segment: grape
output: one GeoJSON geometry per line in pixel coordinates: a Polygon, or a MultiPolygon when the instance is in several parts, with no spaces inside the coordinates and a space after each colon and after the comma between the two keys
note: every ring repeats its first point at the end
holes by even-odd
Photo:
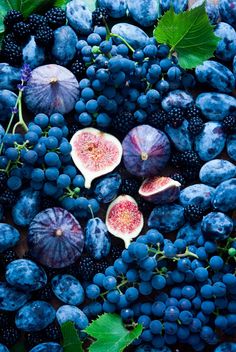
{"type": "Polygon", "coordinates": [[[65,174],[61,174],[57,179],[57,184],[59,188],[64,188],[69,187],[69,186],[71,182],[71,180],[69,176],[65,174]]]}
{"type": "Polygon", "coordinates": [[[99,286],[95,285],[96,284],[91,284],[86,287],[86,294],[89,299],[94,299],[98,298],[100,294],[100,290],[99,286]]]}
{"type": "Polygon", "coordinates": [[[18,150],[12,147],[11,147],[7,149],[6,148],[5,155],[8,159],[9,160],[13,161],[17,160],[19,152],[18,154],[18,150]]]}
{"type": "Polygon", "coordinates": [[[203,313],[208,315],[214,312],[215,308],[215,306],[213,302],[209,301],[205,300],[207,301],[202,302],[201,308],[203,313]]]}
{"type": "Polygon", "coordinates": [[[200,267],[199,267],[194,270],[194,274],[197,280],[201,282],[205,281],[208,277],[208,273],[207,269],[200,267]]]}
{"type": "Polygon", "coordinates": [[[179,315],[179,319],[184,325],[188,325],[192,322],[193,318],[192,313],[190,311],[184,310],[182,311],[181,311],[179,315]]]}
{"type": "Polygon", "coordinates": [[[153,288],[155,288],[155,289],[159,290],[163,289],[166,285],[166,280],[164,276],[159,275],[155,275],[152,279],[151,283],[152,283],[153,288]]]}
{"type": "Polygon", "coordinates": [[[179,316],[179,309],[177,307],[173,306],[170,306],[166,308],[164,318],[167,321],[173,322],[177,320],[179,316]]]}
{"type": "Polygon", "coordinates": [[[21,187],[22,183],[22,181],[20,177],[14,176],[10,176],[12,177],[9,177],[7,181],[7,185],[10,189],[14,191],[19,189],[21,187]]]}
{"type": "Polygon", "coordinates": [[[45,177],[50,181],[54,181],[58,179],[59,174],[59,170],[55,167],[50,167],[46,169],[45,172],[45,177]]]}
{"type": "Polygon", "coordinates": [[[115,290],[110,290],[112,291],[108,292],[106,297],[108,301],[112,303],[116,303],[118,302],[120,298],[120,294],[119,291],[115,290]]]}
{"type": "Polygon", "coordinates": [[[103,287],[107,290],[112,290],[116,287],[117,281],[115,277],[111,276],[106,276],[103,280],[103,287]]]}

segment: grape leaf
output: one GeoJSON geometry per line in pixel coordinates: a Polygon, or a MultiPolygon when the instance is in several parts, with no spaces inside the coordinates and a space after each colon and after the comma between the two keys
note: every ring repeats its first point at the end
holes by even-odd
{"type": "Polygon", "coordinates": [[[195,67],[211,57],[212,57],[215,50],[220,39],[213,33],[214,26],[210,24],[205,8],[205,1],[202,5],[188,11],[177,14],[174,11],[173,7],[163,15],[153,33],[154,36],[159,43],[167,44],[171,48],[171,52],[176,52],[177,54],[180,66],[185,69],[190,69],[195,67]]]}
{"type": "Polygon", "coordinates": [[[136,339],[139,337],[142,331],[142,327],[139,323],[132,331],[127,330],[123,324],[122,320],[118,314],[105,313],[98,318],[89,325],[84,331],[97,340],[89,346],[89,352],[121,352],[136,339]]]}
{"type": "Polygon", "coordinates": [[[24,344],[22,343],[18,343],[11,348],[11,352],[25,352],[24,344]]]}
{"type": "Polygon", "coordinates": [[[69,321],[61,325],[61,330],[63,337],[63,351],[66,352],[83,352],[82,344],[80,338],[73,322],[69,321]]]}
{"type": "Polygon", "coordinates": [[[63,9],[65,9],[67,4],[72,0],[55,0],[54,5],[55,7],[59,7],[63,9]]]}

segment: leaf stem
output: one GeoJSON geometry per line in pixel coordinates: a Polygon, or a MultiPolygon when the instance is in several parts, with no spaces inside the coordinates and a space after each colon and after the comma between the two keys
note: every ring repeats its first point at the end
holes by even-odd
{"type": "Polygon", "coordinates": [[[116,37],[123,41],[129,49],[133,52],[135,52],[134,48],[121,36],[117,34],[113,33],[110,33],[110,37],[116,37]]]}

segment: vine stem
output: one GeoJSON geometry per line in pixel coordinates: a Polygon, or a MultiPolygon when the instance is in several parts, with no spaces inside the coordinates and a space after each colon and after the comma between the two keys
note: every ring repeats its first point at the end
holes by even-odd
{"type": "Polygon", "coordinates": [[[126,46],[133,52],[135,52],[134,48],[121,36],[117,34],[113,33],[110,33],[110,37],[116,37],[123,41],[126,46]]]}
{"type": "Polygon", "coordinates": [[[18,99],[19,97],[18,108],[19,120],[15,125],[13,129],[13,135],[15,132],[17,127],[20,126],[27,132],[28,130],[28,128],[23,118],[22,109],[22,93],[23,93],[21,89],[19,92],[19,94],[18,99]]]}

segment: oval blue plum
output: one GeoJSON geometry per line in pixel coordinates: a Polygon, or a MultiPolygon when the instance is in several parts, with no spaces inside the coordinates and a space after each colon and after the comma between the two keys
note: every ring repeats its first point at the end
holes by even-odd
{"type": "Polygon", "coordinates": [[[16,203],[13,207],[12,210],[12,215],[14,223],[19,226],[25,226],[29,225],[33,218],[39,213],[40,209],[40,193],[39,191],[35,191],[30,188],[23,190],[20,194],[16,203]]]}
{"type": "Polygon", "coordinates": [[[17,98],[17,95],[11,91],[6,89],[2,89],[4,90],[0,90],[0,110],[1,112],[0,117],[0,121],[7,121],[10,117],[12,113],[12,108],[15,106],[17,98]]]}
{"type": "Polygon", "coordinates": [[[94,191],[95,196],[98,201],[104,203],[108,203],[110,202],[117,197],[118,192],[121,185],[122,180],[120,175],[118,173],[109,175],[97,182],[94,191]]]}
{"type": "Polygon", "coordinates": [[[83,311],[78,308],[74,306],[68,305],[63,305],[58,309],[56,313],[56,317],[60,325],[64,324],[65,322],[70,321],[74,322],[76,327],[78,330],[82,330],[86,328],[88,326],[89,322],[87,317],[83,312],[83,311]]]}
{"type": "Polygon", "coordinates": [[[23,49],[23,59],[24,63],[30,65],[31,70],[32,69],[37,67],[43,65],[44,62],[46,57],[44,48],[41,48],[43,47],[37,45],[35,41],[35,37],[33,36],[31,36],[30,40],[25,46],[23,49]]]}
{"type": "Polygon", "coordinates": [[[232,178],[230,179],[225,181],[219,184],[215,191],[215,193],[212,202],[213,207],[218,210],[224,212],[232,211],[236,209],[236,178],[232,178]]]}
{"type": "Polygon", "coordinates": [[[162,100],[162,108],[167,112],[174,108],[186,108],[192,104],[193,103],[193,99],[191,95],[188,93],[182,90],[176,90],[169,92],[166,97],[162,100]]]}
{"type": "Polygon", "coordinates": [[[233,223],[232,219],[223,213],[219,212],[211,212],[205,216],[202,221],[201,228],[205,238],[216,240],[223,240],[229,237],[233,229],[233,223]]]}
{"type": "Polygon", "coordinates": [[[30,294],[25,292],[23,292],[17,289],[12,287],[6,283],[4,282],[0,282],[0,309],[6,311],[15,311],[22,307],[30,298],[30,294]]]}
{"type": "Polygon", "coordinates": [[[126,15],[127,5],[127,1],[125,0],[115,0],[117,1],[111,0],[98,0],[98,3],[99,7],[105,8],[107,9],[110,16],[114,18],[120,18],[126,15]]]}
{"type": "Polygon", "coordinates": [[[236,175],[236,167],[234,164],[227,160],[221,159],[214,159],[204,164],[200,170],[199,177],[201,181],[202,182],[209,185],[214,187],[215,186],[219,185],[220,183],[233,177],[236,175]]]}
{"type": "Polygon", "coordinates": [[[69,64],[73,59],[76,53],[76,47],[78,40],[77,36],[73,29],[70,26],[67,25],[60,27],[54,31],[54,43],[52,49],[52,54],[57,64],[65,66],[69,64]]]}
{"type": "Polygon", "coordinates": [[[0,63],[0,89],[12,90],[16,90],[17,86],[17,85],[20,81],[21,77],[21,70],[18,68],[11,66],[7,63],[0,63]]]}
{"type": "Polygon", "coordinates": [[[67,4],[66,9],[66,13],[69,25],[77,32],[83,35],[84,34],[85,35],[89,34],[92,30],[92,13],[86,4],[83,0],[72,0],[67,4]]]}
{"type": "Polygon", "coordinates": [[[199,237],[203,235],[201,229],[201,222],[199,222],[195,224],[186,223],[183,227],[182,226],[179,230],[177,234],[177,239],[181,239],[185,240],[187,245],[194,245],[199,237]]]}
{"type": "Polygon", "coordinates": [[[236,134],[231,134],[233,135],[229,135],[227,141],[227,153],[230,158],[235,161],[236,161],[236,134]]]}
{"type": "Polygon", "coordinates": [[[70,275],[65,274],[63,275],[58,275],[53,278],[51,282],[52,286],[52,289],[54,293],[57,297],[59,299],[65,303],[73,305],[78,305],[84,302],[84,290],[79,281],[74,277],[70,275]]]}
{"type": "Polygon", "coordinates": [[[127,0],[127,3],[130,16],[138,23],[142,26],[146,27],[151,26],[153,26],[156,22],[161,13],[160,10],[160,6],[157,0],[137,0],[135,1],[131,0],[127,0]]]}
{"type": "Polygon", "coordinates": [[[16,245],[20,238],[20,234],[19,231],[12,226],[8,224],[4,223],[0,223],[0,252],[1,252],[16,245]]]}
{"type": "MultiPolygon", "coordinates": [[[[116,24],[112,27],[111,32],[118,35],[122,37],[135,49],[137,49],[145,47],[149,38],[145,32],[143,30],[136,26],[126,23],[120,23],[116,24]]],[[[118,38],[114,38],[114,39],[117,44],[122,43],[122,41],[118,38]]]]}
{"type": "Polygon", "coordinates": [[[201,207],[207,209],[211,206],[211,201],[213,197],[215,190],[215,189],[207,185],[203,184],[196,184],[189,186],[182,190],[180,193],[179,201],[182,206],[185,207],[189,205],[196,205],[201,207]]]}
{"type": "Polygon", "coordinates": [[[209,93],[202,93],[197,97],[196,102],[197,107],[198,107],[206,118],[210,120],[217,121],[221,121],[227,116],[234,112],[236,108],[236,99],[233,97],[229,95],[221,93],[213,92],[209,93]]]}
{"type": "Polygon", "coordinates": [[[215,53],[216,57],[224,61],[231,61],[236,54],[236,33],[233,27],[229,25],[230,24],[223,22],[219,22],[221,23],[218,23],[214,31],[216,36],[220,38],[222,38],[221,39],[217,46],[215,53]]]}
{"type": "Polygon", "coordinates": [[[148,225],[150,228],[154,228],[159,230],[161,232],[166,233],[177,230],[178,229],[183,225],[185,221],[184,216],[184,209],[181,205],[175,204],[167,204],[165,205],[159,206],[154,208],[150,215],[148,219],[148,225]]]}
{"type": "Polygon", "coordinates": [[[174,145],[176,149],[183,152],[183,151],[187,151],[192,150],[193,144],[193,139],[188,129],[189,124],[187,120],[184,120],[180,127],[176,128],[175,128],[168,124],[165,128],[165,131],[168,136],[174,145]]]}
{"type": "Polygon", "coordinates": [[[29,352],[63,352],[63,347],[57,343],[53,342],[47,342],[45,343],[44,343],[37,345],[30,350],[29,352]]]}
{"type": "Polygon", "coordinates": [[[89,220],[86,227],[85,234],[85,247],[88,252],[91,256],[97,260],[99,260],[108,255],[110,251],[111,245],[111,241],[110,237],[108,233],[108,230],[105,224],[101,219],[96,217],[89,220]]]}

